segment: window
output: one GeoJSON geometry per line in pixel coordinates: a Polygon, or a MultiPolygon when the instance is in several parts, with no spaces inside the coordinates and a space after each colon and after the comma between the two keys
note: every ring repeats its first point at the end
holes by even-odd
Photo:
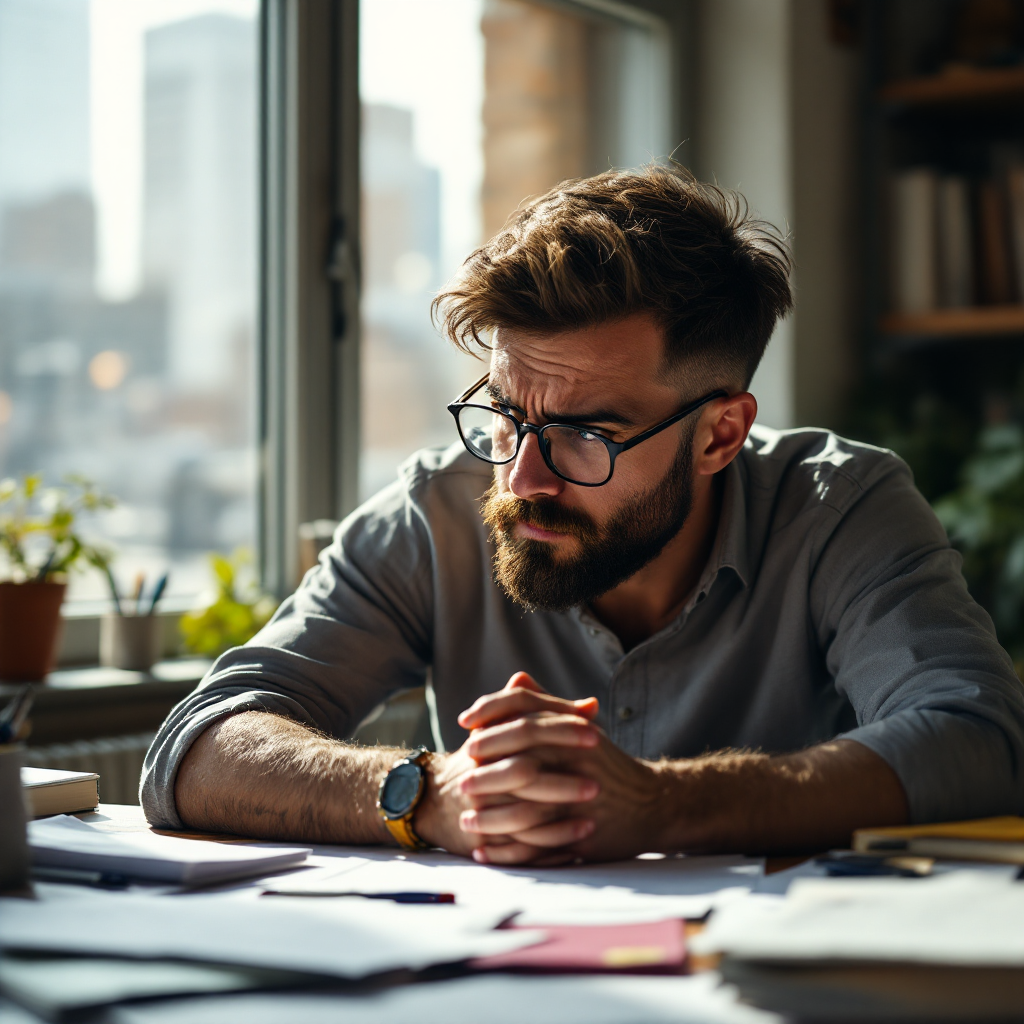
{"type": "Polygon", "coordinates": [[[437,334],[429,320],[430,298],[474,248],[495,233],[524,198],[546,191],[561,180],[665,157],[677,141],[670,138],[668,43],[666,29],[657,19],[612,2],[549,5],[515,0],[362,0],[360,7],[360,89],[362,106],[363,318],[360,496],[366,498],[394,478],[397,464],[418,447],[449,443],[456,438],[445,404],[481,372],[477,361],[453,351],[437,334]]]}
{"type": "MultiPolygon", "coordinates": [[[[257,220],[258,0],[0,0],[0,477],[41,470],[52,483],[68,473],[85,473],[119,498],[118,508],[92,524],[92,530],[117,549],[116,569],[126,586],[135,573],[171,570],[170,595],[191,597],[207,585],[206,551],[256,545],[256,498],[254,345],[257,220]]],[[[71,600],[107,596],[102,579],[84,576],[72,579],[71,600]]]]}

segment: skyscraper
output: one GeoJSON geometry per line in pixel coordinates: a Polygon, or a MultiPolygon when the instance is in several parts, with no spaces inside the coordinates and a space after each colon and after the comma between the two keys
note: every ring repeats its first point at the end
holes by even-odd
{"type": "Polygon", "coordinates": [[[89,192],[90,177],[89,5],[81,0],[0,0],[0,203],[0,207],[13,203],[33,202],[59,192],[89,192]]]}
{"type": "Polygon", "coordinates": [[[170,300],[170,373],[177,386],[201,391],[226,385],[231,369],[231,343],[242,331],[251,333],[256,271],[256,197],[255,24],[252,20],[211,13],[148,31],[145,42],[145,111],[142,264],[144,285],[166,291],[170,300]]]}

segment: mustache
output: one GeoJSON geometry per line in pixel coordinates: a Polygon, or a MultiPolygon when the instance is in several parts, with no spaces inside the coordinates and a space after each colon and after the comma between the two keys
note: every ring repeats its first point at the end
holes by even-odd
{"type": "Polygon", "coordinates": [[[568,508],[549,498],[540,498],[528,501],[514,496],[498,494],[496,484],[492,484],[482,499],[482,519],[493,533],[509,535],[516,524],[520,523],[570,535],[585,543],[591,543],[599,539],[600,533],[590,516],[580,510],[568,508]]]}

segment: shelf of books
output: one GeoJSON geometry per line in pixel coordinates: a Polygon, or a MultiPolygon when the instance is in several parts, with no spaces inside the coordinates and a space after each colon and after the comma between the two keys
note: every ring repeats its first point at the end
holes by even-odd
{"type": "Polygon", "coordinates": [[[878,326],[885,335],[925,338],[940,338],[1018,336],[1024,342],[1024,303],[1007,305],[941,309],[912,313],[890,313],[883,315],[878,326]]]}
{"type": "Polygon", "coordinates": [[[878,90],[877,97],[884,104],[912,106],[938,105],[972,103],[980,101],[1018,100],[1024,103],[1024,67],[994,68],[979,68],[968,65],[952,64],[939,74],[903,79],[887,83],[878,90]]]}
{"type": "Polygon", "coordinates": [[[942,164],[913,166],[891,172],[887,185],[888,273],[888,307],[878,323],[882,334],[940,338],[1009,335],[1024,338],[1024,143],[1002,138],[975,148],[985,157],[973,168],[962,170],[942,164]]]}

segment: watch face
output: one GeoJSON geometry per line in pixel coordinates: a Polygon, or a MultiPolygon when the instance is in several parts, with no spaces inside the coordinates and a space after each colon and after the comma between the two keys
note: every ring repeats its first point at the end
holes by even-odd
{"type": "Polygon", "coordinates": [[[380,802],[382,810],[391,817],[399,817],[405,814],[412,806],[419,792],[422,772],[422,768],[416,764],[405,763],[397,766],[388,774],[380,795],[380,802]]]}

